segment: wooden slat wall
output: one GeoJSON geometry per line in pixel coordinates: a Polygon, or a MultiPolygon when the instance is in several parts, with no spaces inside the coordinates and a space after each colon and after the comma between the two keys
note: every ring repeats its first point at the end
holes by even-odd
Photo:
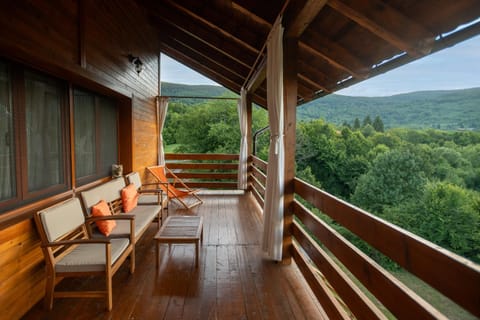
{"type": "MultiPolygon", "coordinates": [[[[133,133],[120,133],[120,157],[126,170],[136,170],[142,173],[144,167],[156,164],[157,145],[155,97],[158,93],[158,61],[159,47],[156,35],[149,27],[144,13],[134,1],[113,1],[73,0],[69,1],[27,1],[3,2],[0,6],[0,57],[16,61],[85,88],[120,98],[121,102],[120,130],[133,128],[133,133]],[[140,57],[146,69],[138,76],[127,57],[128,53],[140,57]]],[[[0,304],[3,308],[0,319],[18,319],[44,295],[44,283],[43,257],[39,246],[39,240],[31,218],[20,221],[17,216],[28,216],[39,207],[34,204],[9,213],[1,213],[0,221],[0,304]]],[[[46,206],[57,200],[57,196],[41,204],[46,206]]]]}

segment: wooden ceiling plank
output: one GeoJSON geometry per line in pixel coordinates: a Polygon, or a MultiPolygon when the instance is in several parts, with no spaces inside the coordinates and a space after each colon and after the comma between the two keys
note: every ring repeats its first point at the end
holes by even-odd
{"type": "Polygon", "coordinates": [[[177,1],[167,0],[168,4],[179,11],[189,16],[193,19],[200,23],[208,26],[223,36],[232,40],[236,42],[242,46],[257,54],[259,53],[259,49],[258,49],[253,45],[245,41],[239,37],[232,33],[226,30],[222,27],[216,24],[200,15],[185,7],[180,5],[177,1]]]}
{"type": "MultiPolygon", "coordinates": [[[[304,42],[300,42],[299,47],[304,50],[315,56],[319,57],[326,60],[333,66],[340,69],[356,78],[363,79],[368,78],[368,73],[364,72],[360,73],[342,63],[338,61],[338,57],[344,57],[344,60],[349,60],[354,64],[359,65],[360,63],[356,61],[352,62],[356,58],[352,58],[352,55],[345,50],[341,48],[337,45],[327,44],[327,42],[323,43],[327,45],[323,48],[329,47],[330,54],[326,54],[323,50],[318,50],[308,45],[304,42]]],[[[362,70],[368,69],[362,66],[362,70]]],[[[317,47],[322,45],[321,44],[317,44],[317,47]]]]}
{"type": "Polygon", "coordinates": [[[316,82],[312,80],[308,77],[300,73],[297,74],[297,75],[300,80],[306,83],[316,91],[314,92],[321,91],[319,90],[326,92],[331,92],[330,90],[324,87],[316,82]]]}
{"type": "Polygon", "coordinates": [[[209,68],[178,49],[164,42],[160,44],[161,50],[164,53],[188,67],[192,68],[203,75],[206,76],[215,81],[219,81],[227,88],[236,92],[240,90],[240,85],[217,71],[209,68]]]}
{"type": "Polygon", "coordinates": [[[299,38],[308,27],[312,21],[316,18],[319,13],[325,6],[328,0],[307,0],[305,4],[295,16],[292,21],[288,25],[285,33],[287,37],[299,38]]]}
{"type": "Polygon", "coordinates": [[[240,83],[243,81],[244,77],[235,73],[226,67],[201,54],[177,41],[174,39],[164,37],[162,43],[177,51],[178,52],[182,52],[183,56],[188,56],[192,60],[194,60],[203,65],[210,70],[215,70],[215,72],[236,83],[240,83]]]}
{"type": "Polygon", "coordinates": [[[207,45],[203,42],[184,33],[182,31],[166,25],[162,23],[161,27],[163,32],[160,35],[160,40],[167,39],[178,42],[194,51],[209,60],[213,63],[221,66],[229,70],[239,76],[245,78],[249,71],[249,67],[242,63],[240,63],[219,51],[207,45]]]}
{"type": "Polygon", "coordinates": [[[418,57],[426,55],[430,53],[435,39],[435,36],[418,23],[412,20],[394,8],[379,0],[330,0],[327,4],[335,10],[386,41],[392,45],[414,57],[418,57]]]}
{"type": "Polygon", "coordinates": [[[232,1],[232,8],[245,16],[247,16],[252,20],[259,25],[262,25],[264,29],[269,30],[271,29],[272,24],[267,21],[261,17],[253,13],[244,7],[236,1],[232,1]]]}
{"type": "MultiPolygon", "coordinates": [[[[204,25],[198,24],[193,20],[189,19],[187,15],[162,7],[162,10],[155,10],[155,7],[149,7],[149,13],[152,18],[151,20],[154,25],[158,23],[159,20],[164,22],[196,39],[217,50],[220,51],[232,59],[250,68],[257,56],[257,52],[253,52],[247,48],[242,46],[230,38],[226,38],[216,33],[214,29],[204,25]]],[[[164,31],[159,30],[159,34],[164,31]]]]}

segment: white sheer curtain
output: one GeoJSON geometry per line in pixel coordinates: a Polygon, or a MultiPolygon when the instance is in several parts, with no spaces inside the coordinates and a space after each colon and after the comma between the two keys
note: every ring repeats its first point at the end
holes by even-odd
{"type": "Polygon", "coordinates": [[[247,162],[248,158],[248,148],[247,133],[248,129],[247,116],[247,111],[246,98],[247,92],[242,86],[240,99],[238,102],[238,110],[240,127],[241,135],[240,147],[238,169],[238,189],[243,190],[247,190],[247,174],[248,166],[247,162]]]}
{"type": "Polygon", "coordinates": [[[281,24],[281,20],[277,20],[272,29],[267,45],[267,99],[269,122],[271,135],[269,151],[266,188],[264,211],[264,222],[263,249],[271,259],[278,261],[282,259],[283,215],[284,177],[284,133],[283,78],[283,47],[282,43],[283,35],[283,28],[281,24]]]}
{"type": "Polygon", "coordinates": [[[168,108],[168,97],[158,97],[158,152],[158,165],[164,165],[165,163],[165,155],[163,143],[163,134],[162,134],[166,117],[168,108]]]}

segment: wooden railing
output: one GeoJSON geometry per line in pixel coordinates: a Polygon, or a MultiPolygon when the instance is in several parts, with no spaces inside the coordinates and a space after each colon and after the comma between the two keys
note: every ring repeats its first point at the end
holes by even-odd
{"type": "MultiPolygon", "coordinates": [[[[311,211],[315,208],[334,220],[336,224],[345,228],[408,271],[474,315],[480,318],[480,269],[478,265],[429,242],[296,178],[294,182],[295,199],[293,205],[294,220],[291,232],[293,239],[291,249],[292,256],[309,285],[329,317],[336,319],[387,319],[391,315],[403,319],[447,319],[443,314],[355,246],[316,214],[311,211]],[[378,301],[373,301],[371,295],[378,301]]],[[[194,187],[232,189],[236,188],[238,155],[188,154],[167,154],[167,167],[177,171],[179,176],[194,187]]],[[[249,188],[262,208],[264,203],[267,163],[252,154],[249,159],[249,188]]]]}
{"type": "Polygon", "coordinates": [[[265,190],[267,169],[267,162],[266,162],[255,156],[251,155],[250,157],[251,161],[250,160],[251,165],[249,170],[250,176],[250,188],[253,194],[262,208],[264,204],[265,190]]]}
{"type": "Polygon", "coordinates": [[[194,188],[217,189],[221,189],[228,190],[237,188],[238,172],[238,154],[175,154],[167,153],[165,157],[167,167],[171,170],[190,187],[194,188]]]}
{"type": "MultiPolygon", "coordinates": [[[[331,318],[350,318],[350,313],[360,319],[384,319],[385,315],[366,296],[345,272],[345,268],[397,318],[408,319],[437,319],[446,318],[440,312],[371,259],[300,202],[295,199],[294,208],[293,238],[292,255],[307,281],[331,318]]],[[[296,178],[294,184],[295,194],[322,212],[394,261],[403,268],[416,276],[476,316],[480,316],[480,267],[473,263],[354,206],[296,178]]]]}

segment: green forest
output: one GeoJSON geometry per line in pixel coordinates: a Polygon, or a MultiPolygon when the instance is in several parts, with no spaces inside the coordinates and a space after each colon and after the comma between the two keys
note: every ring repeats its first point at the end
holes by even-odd
{"type": "MultiPolygon", "coordinates": [[[[387,129],[381,116],[368,114],[361,119],[357,118],[350,122],[345,121],[340,125],[321,119],[298,121],[297,128],[296,167],[298,177],[374,214],[471,260],[480,263],[480,131],[396,128],[387,129]]],[[[202,100],[198,102],[175,100],[170,102],[164,132],[164,139],[167,145],[167,150],[175,152],[213,153],[238,153],[240,138],[236,101],[228,100],[202,100]]],[[[385,266],[394,269],[394,265],[342,229],[338,228],[346,236],[385,266]]],[[[253,132],[268,125],[267,113],[263,108],[253,107],[253,132]]],[[[257,155],[264,160],[268,160],[268,131],[257,140],[257,155]]],[[[233,95],[225,91],[223,95],[233,95]]]]}

